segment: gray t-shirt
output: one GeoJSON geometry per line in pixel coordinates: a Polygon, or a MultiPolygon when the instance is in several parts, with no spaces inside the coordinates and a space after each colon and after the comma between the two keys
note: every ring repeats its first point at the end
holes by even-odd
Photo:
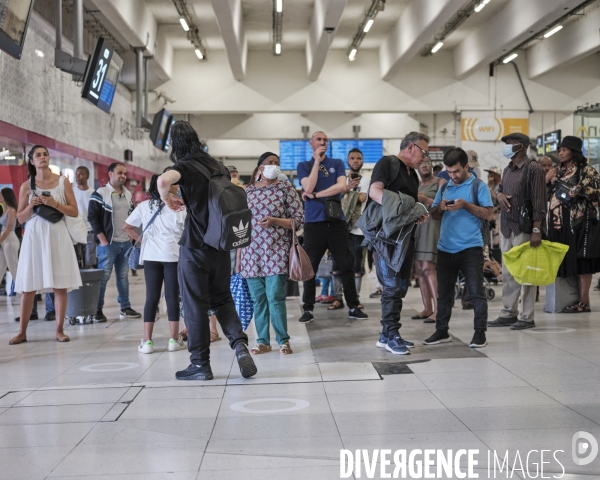
{"type": "Polygon", "coordinates": [[[129,215],[130,205],[124,193],[120,195],[116,192],[112,192],[113,218],[113,225],[114,229],[112,241],[121,242],[129,241],[129,237],[123,229],[125,222],[129,215]]]}

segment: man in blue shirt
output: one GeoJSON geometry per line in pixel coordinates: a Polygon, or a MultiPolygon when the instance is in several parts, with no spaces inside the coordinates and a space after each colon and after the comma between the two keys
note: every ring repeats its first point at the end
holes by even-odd
{"type": "MultiPolygon", "coordinates": [[[[333,257],[342,280],[344,295],[349,309],[349,318],[364,319],[369,317],[360,309],[352,268],[353,261],[349,246],[348,232],[344,216],[341,212],[341,195],[358,185],[358,179],[347,182],[344,165],[341,160],[327,157],[328,137],[322,132],[315,132],[309,141],[314,154],[311,160],[300,163],[297,168],[298,177],[303,189],[302,197],[305,202],[304,247],[310,259],[314,271],[317,272],[321,258],[328,249],[333,257]],[[335,202],[334,207],[339,206],[339,215],[335,218],[326,212],[326,200],[335,202]]],[[[315,301],[315,277],[304,282],[303,305],[304,314],[299,319],[299,323],[308,323],[314,320],[313,312],[315,301]]]]}
{"type": "Polygon", "coordinates": [[[440,188],[432,205],[432,218],[441,218],[441,227],[436,268],[438,281],[438,311],[435,333],[423,342],[426,345],[433,345],[452,341],[448,332],[452,309],[455,284],[459,269],[465,278],[465,283],[473,299],[475,333],[469,347],[480,348],[487,345],[485,333],[487,328],[487,299],[484,289],[482,220],[491,220],[493,216],[493,205],[489,188],[484,182],[478,179],[468,171],[468,156],[462,148],[454,148],[447,151],[443,160],[451,181],[440,188]]]}

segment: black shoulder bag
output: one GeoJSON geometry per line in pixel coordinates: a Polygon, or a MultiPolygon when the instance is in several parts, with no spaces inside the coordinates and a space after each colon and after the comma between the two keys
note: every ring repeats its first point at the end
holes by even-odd
{"type": "Polygon", "coordinates": [[[313,199],[319,202],[324,203],[325,207],[325,212],[327,222],[338,222],[342,220],[343,211],[342,208],[341,201],[334,197],[330,197],[323,199],[313,199]]]}
{"type": "MultiPolygon", "coordinates": [[[[64,214],[56,209],[43,204],[36,206],[32,209],[38,216],[49,222],[54,224],[59,222],[64,218],[64,214]]],[[[37,196],[34,191],[32,196],[37,196]]],[[[47,196],[51,196],[49,193],[47,196]]],[[[34,186],[35,189],[35,183],[34,186]]]]}
{"type": "Polygon", "coordinates": [[[533,229],[533,205],[531,199],[531,190],[529,186],[528,177],[531,160],[528,160],[524,167],[523,176],[521,182],[521,197],[523,200],[519,210],[519,224],[522,233],[531,234],[533,229]]]}

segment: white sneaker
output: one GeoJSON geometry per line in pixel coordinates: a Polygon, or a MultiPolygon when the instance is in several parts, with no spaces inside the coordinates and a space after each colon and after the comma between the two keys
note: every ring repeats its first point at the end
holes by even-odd
{"type": "Polygon", "coordinates": [[[150,354],[154,352],[154,343],[150,340],[145,342],[142,338],[141,343],[138,347],[138,351],[139,353],[150,354]]]}
{"type": "Polygon", "coordinates": [[[186,349],[186,346],[184,342],[180,338],[177,340],[170,338],[168,344],[168,351],[171,352],[186,349]]]}

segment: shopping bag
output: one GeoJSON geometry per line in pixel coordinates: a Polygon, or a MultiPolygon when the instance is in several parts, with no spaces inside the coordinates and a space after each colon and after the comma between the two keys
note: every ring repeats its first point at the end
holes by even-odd
{"type": "Polygon", "coordinates": [[[235,307],[243,327],[243,330],[246,330],[252,320],[253,314],[253,303],[246,280],[238,273],[231,276],[230,287],[231,293],[234,300],[235,307]]]}
{"type": "Polygon", "coordinates": [[[332,278],[332,261],[328,255],[324,255],[321,260],[319,264],[318,269],[316,276],[318,278],[332,278]]]}
{"type": "Polygon", "coordinates": [[[560,243],[543,240],[540,246],[536,248],[530,247],[530,242],[526,242],[513,248],[507,252],[503,253],[503,260],[508,270],[518,283],[522,285],[545,286],[554,283],[560,266],[569,248],[568,246],[560,243]]]}

